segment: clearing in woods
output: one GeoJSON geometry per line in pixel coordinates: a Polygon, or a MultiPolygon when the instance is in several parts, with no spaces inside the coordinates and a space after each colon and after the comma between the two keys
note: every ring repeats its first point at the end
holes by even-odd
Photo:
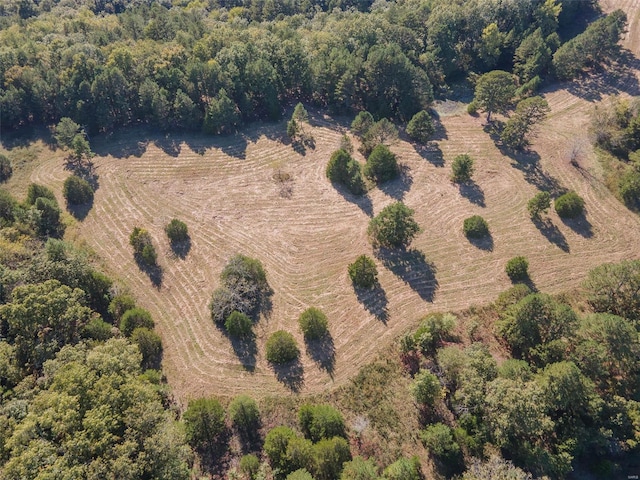
{"type": "MultiPolygon", "coordinates": [[[[625,208],[604,186],[600,169],[587,137],[588,115],[596,102],[613,93],[639,95],[637,57],[581,83],[560,85],[543,92],[553,111],[540,128],[530,154],[512,157],[503,154],[484,130],[484,117],[442,112],[442,127],[436,143],[421,151],[403,140],[391,147],[405,167],[405,176],[359,199],[336,190],[325,178],[325,166],[345,130],[344,122],[313,114],[310,129],[317,147],[300,154],[284,141],[285,123],[252,126],[237,135],[225,138],[146,136],[143,130],[92,139],[99,184],[92,211],[72,230],[101,258],[107,271],[119,278],[152,313],[164,345],[164,368],[179,400],[210,394],[230,396],[246,391],[257,397],[288,392],[316,393],[344,383],[377,353],[430,312],[461,309],[490,302],[511,284],[503,270],[508,259],[517,255],[527,256],[534,285],[544,292],[557,292],[577,286],[591,268],[602,263],[640,257],[640,218],[625,208]],[[226,261],[237,252],[257,258],[264,264],[273,293],[271,313],[255,326],[257,351],[243,351],[244,368],[233,346],[209,318],[208,303],[226,261]],[[358,298],[349,281],[346,266],[361,254],[374,255],[365,233],[370,217],[397,199],[414,209],[422,231],[405,254],[376,257],[381,288],[358,298]],[[536,226],[528,217],[526,203],[541,188],[557,192],[568,189],[577,191],[586,201],[587,217],[566,223],[552,213],[547,224],[536,226]],[[278,378],[264,358],[264,344],[269,334],[281,328],[293,332],[303,353],[299,365],[278,378]],[[134,226],[148,228],[158,248],[162,273],[157,286],[136,266],[127,238],[134,226]],[[299,314],[311,305],[322,309],[328,316],[332,342],[307,352],[297,322],[299,314]],[[174,216],[187,223],[191,237],[190,252],[183,258],[172,254],[163,229],[174,216]],[[461,189],[449,181],[451,159],[464,152],[475,158],[474,183],[461,189]],[[477,214],[484,216],[490,227],[492,240],[474,246],[462,235],[462,219],[477,214]]],[[[66,175],[60,153],[38,163],[28,178],[60,190],[66,175]]],[[[629,33],[624,45],[637,53],[640,46],[639,1],[603,1],[604,9],[623,8],[629,16],[629,33]]]]}

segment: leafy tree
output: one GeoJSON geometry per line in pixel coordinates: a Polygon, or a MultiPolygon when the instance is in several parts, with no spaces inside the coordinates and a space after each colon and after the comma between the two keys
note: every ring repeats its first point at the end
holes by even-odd
{"type": "Polygon", "coordinates": [[[396,202],[387,206],[375,217],[370,221],[368,229],[368,234],[374,246],[379,246],[389,248],[405,248],[420,231],[420,228],[413,218],[414,211],[400,202],[396,202]]]}
{"type": "Polygon", "coordinates": [[[619,263],[606,263],[591,270],[583,284],[587,301],[591,308],[596,312],[609,313],[634,320],[640,320],[640,260],[625,260],[619,263]]]}
{"type": "Polygon", "coordinates": [[[432,353],[439,343],[447,339],[453,331],[456,325],[456,317],[450,313],[442,314],[437,313],[426,316],[421,322],[413,337],[417,346],[425,353],[432,353]]]}
{"type": "Polygon", "coordinates": [[[162,342],[160,336],[152,330],[146,327],[136,327],[131,334],[131,342],[137,345],[142,357],[141,367],[144,369],[155,369],[159,370],[161,366],[162,352],[162,342]]]}
{"type": "Polygon", "coordinates": [[[243,435],[249,437],[255,434],[260,425],[260,412],[256,403],[252,398],[246,395],[239,395],[233,399],[229,405],[227,413],[234,427],[243,435]]]}
{"type": "Polygon", "coordinates": [[[203,450],[212,448],[225,428],[224,418],[225,414],[223,407],[216,398],[201,398],[189,401],[187,408],[183,414],[182,418],[184,423],[187,442],[194,448],[203,450]]]}
{"type": "Polygon", "coordinates": [[[507,72],[499,70],[494,70],[483,75],[479,78],[475,88],[474,102],[477,107],[483,110],[487,113],[487,122],[491,122],[491,113],[505,113],[509,107],[515,95],[516,87],[512,75],[507,72]]]}
{"type": "Polygon", "coordinates": [[[326,169],[326,176],[330,181],[344,185],[352,193],[356,195],[362,194],[365,190],[365,186],[362,178],[360,164],[346,151],[341,149],[333,152],[326,169]]]}
{"type": "Polygon", "coordinates": [[[339,437],[334,437],[329,439],[321,439],[314,446],[313,450],[315,469],[314,467],[315,478],[318,480],[331,480],[339,478],[343,468],[344,463],[351,460],[351,455],[347,441],[343,438],[339,437]]]}
{"type": "Polygon", "coordinates": [[[248,454],[242,456],[239,462],[238,470],[247,478],[251,480],[256,478],[260,469],[260,461],[258,457],[254,454],[248,454]]]}
{"type": "Polygon", "coordinates": [[[352,263],[348,267],[349,276],[352,282],[356,287],[369,289],[374,287],[378,280],[377,277],[377,268],[373,260],[364,254],[360,256],[352,263]]]}
{"type": "Polygon", "coordinates": [[[69,117],[62,117],[56,126],[54,136],[60,148],[67,149],[72,149],[72,143],[76,135],[80,134],[81,130],[81,127],[69,117]]]}
{"type": "Polygon", "coordinates": [[[419,459],[415,457],[410,458],[412,459],[402,458],[393,463],[386,468],[383,473],[383,478],[386,480],[421,480],[422,478],[419,459]]]}
{"type": "Polygon", "coordinates": [[[287,126],[286,129],[287,135],[291,140],[295,140],[300,131],[300,128],[297,121],[293,118],[287,122],[287,126]]]}
{"type": "Polygon", "coordinates": [[[351,129],[354,133],[360,137],[364,137],[369,130],[373,125],[375,121],[374,117],[367,111],[362,111],[357,114],[355,118],[351,124],[351,129]]]}
{"type": "Polygon", "coordinates": [[[492,456],[484,463],[479,460],[475,460],[465,472],[462,476],[462,480],[533,480],[532,475],[513,465],[513,463],[495,455],[492,456]]]}
{"type": "Polygon", "coordinates": [[[554,203],[554,208],[559,216],[565,218],[574,218],[580,216],[584,210],[584,201],[576,192],[570,191],[557,198],[554,203]]]}
{"type": "Polygon", "coordinates": [[[378,471],[378,467],[372,459],[365,459],[359,456],[356,456],[350,461],[344,463],[342,473],[339,480],[379,480],[378,471]]]}
{"type": "Polygon", "coordinates": [[[303,468],[295,471],[286,476],[286,480],[314,480],[314,478],[307,470],[303,468]]]}
{"type": "Polygon", "coordinates": [[[551,64],[552,56],[552,51],[551,47],[545,38],[541,28],[538,28],[521,42],[514,54],[514,73],[520,77],[521,82],[525,83],[547,71],[551,64]]]}
{"type": "Polygon", "coordinates": [[[529,139],[531,136],[533,127],[544,119],[550,110],[546,100],[538,96],[534,96],[523,100],[518,103],[515,113],[507,122],[504,129],[501,134],[500,138],[504,144],[519,151],[529,145],[529,139]]]}
{"type": "Polygon", "coordinates": [[[409,137],[413,140],[423,144],[426,144],[435,132],[435,129],[431,115],[426,110],[422,110],[414,115],[407,125],[406,130],[409,137]]]}
{"type": "Polygon", "coordinates": [[[411,393],[418,404],[425,406],[432,406],[442,397],[443,391],[439,379],[429,371],[422,371],[415,376],[414,381],[411,386],[411,393]]]}
{"type": "Polygon", "coordinates": [[[153,329],[155,325],[149,312],[139,307],[128,309],[121,317],[119,327],[121,332],[127,337],[131,336],[134,330],[138,328],[142,328],[153,329]]]}
{"type": "Polygon", "coordinates": [[[301,429],[306,438],[310,439],[314,443],[324,439],[329,439],[333,437],[346,437],[344,421],[340,412],[330,405],[324,404],[317,405],[303,404],[298,411],[298,418],[301,429]]]}
{"type": "Polygon", "coordinates": [[[33,183],[28,186],[27,193],[26,204],[30,206],[35,205],[37,199],[42,198],[47,199],[57,205],[57,201],[54,194],[48,187],[38,184],[33,183]]]}
{"type": "Polygon", "coordinates": [[[307,110],[305,109],[303,104],[299,102],[300,103],[297,103],[295,107],[292,115],[292,119],[296,120],[297,122],[304,123],[308,122],[309,117],[308,114],[307,110]]]}
{"type": "Polygon", "coordinates": [[[203,128],[206,133],[217,134],[227,134],[232,132],[240,125],[241,119],[238,108],[234,102],[227,94],[226,90],[221,88],[216,97],[211,99],[207,108],[204,121],[203,128]]]}
{"type": "Polygon", "coordinates": [[[398,137],[398,129],[393,123],[386,118],[383,118],[372,125],[361,138],[362,142],[361,152],[368,157],[375,148],[379,145],[385,145],[390,144],[396,141],[398,137]]]}
{"type": "Polygon", "coordinates": [[[456,183],[463,183],[467,182],[471,179],[474,170],[473,165],[474,163],[472,158],[467,154],[461,154],[456,156],[452,164],[452,181],[456,183]]]}
{"type": "Polygon", "coordinates": [[[93,189],[90,184],[86,180],[75,175],[72,175],[67,178],[63,184],[63,195],[69,205],[77,205],[88,204],[92,202],[94,193],[93,189]]]}
{"type": "Polygon", "coordinates": [[[298,358],[299,354],[299,350],[296,344],[295,340],[291,334],[282,330],[280,330],[273,333],[266,342],[266,357],[268,361],[274,364],[282,364],[290,362],[298,358]]]}
{"type": "Polygon", "coordinates": [[[31,211],[35,213],[35,225],[36,229],[40,235],[45,237],[48,236],[57,237],[61,236],[64,231],[64,226],[60,221],[61,212],[56,200],[51,200],[44,197],[37,197],[31,211]]]}
{"type": "Polygon", "coordinates": [[[183,221],[173,218],[165,227],[165,232],[169,239],[172,244],[183,242],[189,239],[189,235],[187,225],[183,221]]]}
{"type": "Polygon", "coordinates": [[[115,320],[119,322],[123,314],[127,311],[131,309],[135,308],[136,304],[134,299],[130,295],[126,294],[118,294],[113,297],[109,304],[108,308],[108,312],[113,318],[115,320]]]}
{"type": "Polygon", "coordinates": [[[320,310],[314,307],[310,307],[301,314],[298,321],[306,341],[319,339],[328,334],[328,323],[326,315],[320,310]]]}
{"type": "Polygon", "coordinates": [[[626,171],[621,177],[618,183],[618,192],[624,203],[628,208],[637,209],[640,207],[640,173],[634,167],[626,171]]]}
{"type": "Polygon", "coordinates": [[[512,258],[508,261],[506,265],[505,270],[510,279],[514,282],[525,280],[528,278],[528,262],[525,257],[521,256],[517,256],[512,258]]]}
{"type": "Polygon", "coordinates": [[[489,230],[487,222],[479,215],[475,215],[464,220],[463,225],[463,232],[467,238],[476,239],[482,238],[489,235],[489,230]]]}
{"type": "Polygon", "coordinates": [[[399,174],[399,169],[395,154],[393,154],[385,144],[378,144],[372,151],[363,170],[364,175],[378,183],[382,183],[396,178],[399,174]]]}
{"type": "Polygon", "coordinates": [[[135,227],[129,237],[129,243],[133,248],[135,256],[140,258],[145,263],[148,265],[155,265],[156,263],[157,255],[154,246],[153,247],[151,236],[147,230],[139,227],[135,227]]]}
{"type": "Polygon", "coordinates": [[[527,208],[532,219],[539,219],[541,214],[543,214],[547,212],[551,205],[551,198],[549,192],[539,192],[527,203],[527,208]]]}
{"type": "Polygon", "coordinates": [[[13,172],[10,160],[4,155],[0,154],[0,183],[8,181],[11,177],[13,172]]]}
{"type": "Polygon", "coordinates": [[[437,423],[426,427],[421,433],[421,439],[426,448],[433,457],[443,464],[443,469],[449,477],[455,473],[459,473],[463,466],[460,446],[455,440],[451,428],[441,423],[437,423]]]}
{"type": "Polygon", "coordinates": [[[236,311],[234,311],[229,314],[224,323],[226,331],[232,336],[241,338],[251,336],[253,323],[249,317],[243,313],[236,311]]]}
{"type": "Polygon", "coordinates": [[[0,227],[3,227],[12,224],[15,219],[15,215],[18,207],[18,203],[8,192],[4,190],[0,190],[0,227]]]}
{"type": "Polygon", "coordinates": [[[297,437],[296,433],[291,428],[284,426],[279,426],[271,429],[266,435],[263,448],[265,454],[269,460],[269,462],[274,469],[287,472],[292,470],[287,470],[287,448],[291,440],[297,437]]]}

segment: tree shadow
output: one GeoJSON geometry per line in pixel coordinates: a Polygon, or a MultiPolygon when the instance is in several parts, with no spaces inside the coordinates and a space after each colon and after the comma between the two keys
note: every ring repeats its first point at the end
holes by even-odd
{"type": "Polygon", "coordinates": [[[399,174],[397,178],[393,180],[385,182],[379,185],[379,189],[391,197],[399,201],[403,200],[406,193],[411,187],[413,180],[409,166],[405,164],[399,164],[399,174]]]}
{"type": "Polygon", "coordinates": [[[333,339],[330,333],[328,332],[324,336],[319,339],[306,341],[306,345],[307,353],[316,364],[323,370],[325,370],[332,379],[335,365],[335,347],[333,339]]]}
{"type": "Polygon", "coordinates": [[[549,219],[532,219],[533,223],[543,236],[551,243],[555,245],[563,251],[567,253],[570,253],[570,248],[565,236],[563,234],[549,219]]]}
{"type": "Polygon", "coordinates": [[[174,139],[169,133],[165,133],[164,137],[157,137],[153,140],[153,144],[157,147],[161,149],[164,153],[173,157],[178,157],[181,151],[181,141],[180,137],[174,139]]]}
{"type": "Polygon", "coordinates": [[[486,207],[485,201],[485,197],[484,192],[480,186],[476,184],[472,179],[466,182],[459,184],[459,190],[461,195],[472,203],[481,207],[486,207]]]}
{"type": "Polygon", "coordinates": [[[269,318],[271,314],[273,307],[272,297],[274,293],[273,289],[268,285],[260,291],[260,296],[259,303],[257,307],[257,315],[251,315],[255,324],[259,318],[256,318],[260,315],[264,316],[265,318],[269,318]]]}
{"type": "Polygon", "coordinates": [[[429,112],[433,120],[434,132],[430,139],[433,141],[437,141],[449,139],[444,125],[441,120],[440,116],[436,110],[430,108],[429,112]]]}
{"type": "Polygon", "coordinates": [[[243,455],[251,453],[261,453],[263,446],[263,440],[260,434],[260,430],[263,425],[260,419],[256,423],[245,429],[236,429],[240,443],[241,448],[243,455]]]}
{"type": "Polygon", "coordinates": [[[384,266],[410,286],[422,299],[428,302],[432,302],[439,285],[436,276],[436,267],[432,262],[428,262],[424,254],[420,251],[415,249],[405,250],[395,250],[383,248],[377,250],[376,255],[382,262],[384,266]]]}
{"type": "Polygon", "coordinates": [[[540,157],[538,153],[534,151],[529,150],[518,152],[511,151],[504,154],[516,161],[511,165],[522,172],[526,181],[540,190],[549,192],[552,198],[556,198],[561,195],[567,192],[567,189],[562,186],[559,181],[542,168],[540,164],[540,157]]]}
{"type": "Polygon", "coordinates": [[[352,193],[343,185],[333,182],[332,184],[336,191],[347,201],[354,204],[360,208],[368,217],[373,217],[373,206],[372,202],[370,198],[367,194],[356,195],[352,193]]]}
{"type": "Polygon", "coordinates": [[[580,215],[574,218],[566,218],[560,217],[562,222],[574,231],[583,237],[588,239],[593,237],[593,229],[591,224],[586,217],[585,213],[581,213],[580,215]]]}
{"type": "Polygon", "coordinates": [[[136,263],[139,269],[145,273],[150,280],[153,286],[158,289],[161,288],[163,280],[163,271],[161,267],[157,264],[150,265],[143,259],[141,255],[134,255],[136,263]]]}
{"type": "Polygon", "coordinates": [[[373,288],[367,289],[354,286],[354,291],[359,302],[364,306],[366,310],[377,318],[381,322],[386,325],[388,318],[388,300],[385,291],[377,281],[373,288]]]}
{"type": "Polygon", "coordinates": [[[177,257],[184,260],[190,251],[192,244],[191,239],[188,235],[187,238],[184,240],[176,242],[170,242],[170,246],[173,254],[177,257]]]}
{"type": "Polygon", "coordinates": [[[246,337],[242,338],[230,336],[223,327],[222,329],[225,335],[229,338],[231,345],[243,368],[249,372],[254,372],[256,365],[257,346],[254,333],[252,333],[246,337]]]}
{"type": "Polygon", "coordinates": [[[429,142],[425,145],[414,145],[414,149],[421,157],[429,162],[436,167],[444,167],[445,163],[443,153],[439,146],[436,142],[429,142]]]}
{"type": "Polygon", "coordinates": [[[230,429],[226,428],[220,434],[216,436],[214,440],[201,447],[196,448],[201,463],[200,465],[202,469],[214,478],[225,478],[224,475],[228,470],[231,459],[229,448],[229,444],[231,437],[231,433],[230,429]]]}
{"type": "Polygon", "coordinates": [[[277,380],[282,383],[293,392],[298,393],[302,388],[304,384],[304,374],[303,367],[299,359],[296,359],[286,364],[280,365],[271,364],[276,376],[277,380]]]}
{"type": "Polygon", "coordinates": [[[468,240],[472,245],[481,250],[488,251],[488,252],[493,251],[494,246],[494,242],[491,233],[487,233],[487,234],[483,236],[478,238],[474,237],[467,237],[468,240]]]}
{"type": "Polygon", "coordinates": [[[67,204],[67,211],[75,218],[80,221],[83,221],[91,210],[93,206],[93,199],[89,202],[84,204],[79,205],[75,205],[67,204]]]}

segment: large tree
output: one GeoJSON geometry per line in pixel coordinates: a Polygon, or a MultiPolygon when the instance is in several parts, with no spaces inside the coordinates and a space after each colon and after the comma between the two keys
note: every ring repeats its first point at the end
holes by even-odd
{"type": "Polygon", "coordinates": [[[374,246],[378,246],[390,248],[403,248],[409,245],[414,237],[420,232],[420,228],[413,217],[414,211],[399,201],[386,207],[375,217],[369,222],[368,233],[370,238],[374,246]]]}
{"type": "Polygon", "coordinates": [[[516,86],[512,74],[501,70],[494,70],[483,75],[479,78],[475,88],[475,95],[473,100],[477,107],[483,110],[487,113],[487,122],[491,122],[491,113],[505,113],[511,104],[516,92],[516,86]]]}

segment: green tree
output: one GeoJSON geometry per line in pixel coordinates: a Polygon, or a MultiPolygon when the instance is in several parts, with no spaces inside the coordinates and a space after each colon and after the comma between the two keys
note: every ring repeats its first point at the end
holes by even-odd
{"type": "Polygon", "coordinates": [[[559,216],[565,218],[574,218],[580,216],[584,210],[584,201],[575,191],[570,191],[557,198],[554,203],[554,208],[559,216]]]}
{"type": "Polygon", "coordinates": [[[431,115],[426,110],[422,110],[413,116],[407,125],[406,132],[411,139],[422,144],[426,144],[435,132],[435,129],[431,115]]]}
{"type": "Polygon", "coordinates": [[[546,100],[538,96],[534,96],[523,100],[519,102],[516,108],[515,113],[506,123],[500,137],[502,142],[509,147],[519,150],[523,149],[529,145],[529,139],[531,138],[534,126],[544,120],[550,109],[546,100]]]}
{"type": "Polygon", "coordinates": [[[357,114],[355,118],[351,124],[351,129],[354,133],[360,137],[364,137],[375,122],[374,117],[367,111],[362,111],[357,114]]]}
{"type": "Polygon", "coordinates": [[[205,114],[203,129],[206,133],[217,134],[225,134],[233,132],[239,125],[241,120],[238,108],[234,102],[227,94],[225,90],[221,89],[216,97],[211,99],[205,114]]]}
{"type": "Polygon", "coordinates": [[[489,234],[489,230],[487,222],[479,215],[475,215],[464,220],[463,225],[463,232],[467,238],[475,239],[479,239],[485,237],[489,234]]]}
{"type": "Polygon", "coordinates": [[[129,237],[129,243],[133,248],[135,256],[140,258],[145,263],[148,265],[155,265],[156,263],[157,255],[154,246],[153,247],[151,236],[147,230],[139,227],[135,227],[129,237]]]}
{"type": "Polygon", "coordinates": [[[54,136],[60,148],[65,149],[71,149],[73,140],[81,131],[81,127],[70,118],[68,117],[62,117],[56,126],[54,136]]]}
{"type": "Polygon", "coordinates": [[[382,183],[396,178],[399,174],[399,169],[395,154],[393,154],[385,144],[378,144],[372,151],[363,170],[364,175],[378,183],[382,183]]]}
{"type": "Polygon", "coordinates": [[[428,426],[421,432],[420,436],[423,443],[431,456],[438,460],[443,465],[442,469],[448,477],[456,473],[460,473],[464,464],[462,460],[460,445],[455,440],[451,428],[441,423],[437,423],[428,426]]]}
{"type": "Polygon", "coordinates": [[[529,277],[528,270],[528,262],[525,257],[521,256],[517,256],[512,258],[508,261],[506,265],[505,270],[511,281],[515,282],[525,280],[529,277]]]}
{"type": "Polygon", "coordinates": [[[314,443],[324,439],[329,439],[333,437],[346,437],[344,421],[340,412],[330,405],[326,404],[313,405],[311,404],[303,404],[298,411],[298,417],[300,428],[304,435],[314,443]]]}
{"type": "Polygon", "coordinates": [[[361,138],[362,142],[362,146],[361,151],[367,158],[378,145],[385,145],[390,144],[396,141],[398,137],[398,129],[393,123],[386,118],[383,118],[372,125],[361,138]]]}
{"type": "Polygon", "coordinates": [[[155,325],[150,314],[147,310],[136,307],[128,310],[121,316],[119,327],[121,332],[127,337],[131,336],[134,330],[138,328],[142,328],[153,329],[155,325]]]}
{"type": "Polygon", "coordinates": [[[386,480],[421,480],[422,478],[419,459],[415,457],[410,458],[412,459],[402,458],[393,463],[386,468],[383,473],[383,478],[386,480]]]}
{"type": "Polygon", "coordinates": [[[450,337],[456,325],[456,317],[449,313],[442,314],[440,313],[435,313],[429,315],[422,319],[420,324],[413,336],[416,345],[426,354],[434,352],[436,347],[443,341],[450,337]]]}
{"type": "Polygon", "coordinates": [[[131,334],[131,339],[132,343],[136,344],[142,356],[141,367],[144,369],[155,369],[159,370],[161,368],[162,352],[163,351],[161,338],[157,333],[147,327],[136,327],[131,334]]]}
{"type": "Polygon", "coordinates": [[[274,364],[282,364],[290,362],[298,358],[300,352],[292,335],[286,331],[280,330],[275,332],[270,336],[265,345],[266,351],[266,357],[268,361],[274,364]]]}
{"type": "Polygon", "coordinates": [[[467,154],[461,154],[456,156],[452,164],[452,181],[456,183],[463,183],[467,182],[471,179],[474,170],[473,166],[474,162],[472,158],[467,154]]]}
{"type": "Polygon", "coordinates": [[[11,177],[13,172],[11,163],[9,159],[4,155],[0,154],[0,183],[8,181],[11,177]]]}
{"type": "Polygon", "coordinates": [[[339,478],[343,468],[344,463],[351,460],[351,455],[347,441],[343,438],[339,437],[335,437],[328,439],[321,439],[315,444],[313,449],[314,459],[314,475],[317,480],[331,480],[339,478]]]}
{"type": "Polygon", "coordinates": [[[108,312],[113,318],[115,320],[119,322],[123,314],[127,311],[134,308],[136,305],[135,300],[130,295],[126,294],[118,294],[113,297],[109,304],[108,308],[108,312]]]}
{"type": "Polygon", "coordinates": [[[342,473],[339,480],[379,480],[378,471],[378,467],[372,459],[365,459],[359,456],[358,456],[349,461],[344,463],[342,473]]]}
{"type": "Polygon", "coordinates": [[[442,398],[443,391],[439,380],[435,375],[428,371],[422,371],[416,375],[412,384],[411,385],[411,392],[417,403],[423,406],[434,406],[437,400],[442,398]]]}
{"type": "Polygon", "coordinates": [[[227,413],[234,427],[245,437],[250,438],[256,434],[261,422],[260,412],[256,402],[250,397],[246,395],[239,395],[233,399],[229,405],[227,413]]]}
{"type": "Polygon", "coordinates": [[[201,398],[189,401],[187,408],[182,416],[185,427],[186,438],[188,443],[194,448],[202,450],[207,449],[211,449],[225,429],[225,424],[224,420],[225,414],[223,407],[217,399],[213,398],[201,398]]]}
{"type": "Polygon", "coordinates": [[[189,235],[187,225],[183,221],[173,218],[165,227],[165,232],[169,239],[172,244],[183,242],[189,239],[189,235]]]}
{"type": "Polygon", "coordinates": [[[330,181],[344,185],[349,191],[355,195],[359,195],[365,192],[365,186],[362,178],[360,165],[347,151],[340,149],[333,153],[327,165],[326,172],[326,176],[330,181]]]}
{"type": "Polygon", "coordinates": [[[389,248],[404,248],[409,245],[413,238],[420,232],[420,228],[413,218],[414,211],[400,202],[396,202],[387,206],[375,217],[370,222],[367,232],[374,246],[379,246],[389,248]]]}
{"type": "Polygon", "coordinates": [[[494,70],[483,75],[479,78],[475,88],[474,102],[478,108],[483,109],[487,114],[487,122],[491,122],[491,113],[505,113],[509,107],[515,95],[516,88],[515,83],[511,74],[507,72],[499,70],[494,70]]]}
{"type": "Polygon", "coordinates": [[[310,307],[301,314],[298,320],[299,325],[306,341],[319,339],[328,334],[328,323],[326,315],[320,310],[314,307],[310,307]]]}
{"type": "Polygon", "coordinates": [[[297,103],[295,107],[292,115],[292,119],[296,120],[297,122],[304,123],[308,122],[309,118],[307,110],[305,109],[303,104],[299,102],[300,103],[297,103]]]}
{"type": "Polygon", "coordinates": [[[348,266],[348,273],[352,282],[356,287],[369,289],[374,287],[378,281],[377,276],[378,275],[377,268],[373,260],[366,255],[362,254],[355,261],[348,266]]]}
{"type": "Polygon", "coordinates": [[[244,338],[248,337],[252,335],[252,328],[253,324],[250,318],[246,315],[238,311],[234,311],[229,314],[224,323],[226,331],[233,337],[244,338]]]}
{"type": "Polygon", "coordinates": [[[93,201],[94,192],[92,187],[86,180],[75,175],[72,175],[67,178],[63,184],[63,195],[69,205],[77,205],[88,204],[93,201]]]}
{"type": "Polygon", "coordinates": [[[541,28],[538,28],[521,42],[514,54],[514,73],[518,76],[523,84],[546,72],[551,65],[552,55],[552,51],[545,38],[541,28]]]}
{"type": "Polygon", "coordinates": [[[26,204],[30,206],[35,205],[37,199],[42,198],[46,199],[56,204],[58,203],[54,194],[48,187],[38,184],[33,183],[28,186],[27,193],[26,204]]]}
{"type": "Polygon", "coordinates": [[[527,205],[528,211],[532,219],[539,219],[541,215],[547,212],[551,205],[551,195],[547,192],[538,192],[534,197],[530,199],[527,205]]]}
{"type": "Polygon", "coordinates": [[[35,225],[36,229],[40,235],[45,237],[48,236],[57,237],[61,236],[64,231],[64,225],[60,223],[61,212],[56,200],[51,200],[44,197],[38,197],[35,201],[32,210],[36,215],[35,218],[35,225]]]}
{"type": "Polygon", "coordinates": [[[295,432],[291,428],[284,426],[279,426],[271,429],[266,435],[263,448],[265,454],[269,460],[272,468],[287,472],[287,448],[291,440],[297,436],[295,432]]]}
{"type": "Polygon", "coordinates": [[[240,459],[238,467],[239,471],[249,480],[254,480],[257,476],[260,469],[260,461],[258,457],[254,454],[246,454],[248,455],[243,455],[240,459]]]}
{"type": "Polygon", "coordinates": [[[286,476],[286,480],[314,480],[314,478],[307,470],[303,468],[295,471],[286,476]]]}
{"type": "Polygon", "coordinates": [[[619,263],[606,263],[591,270],[583,284],[587,302],[595,312],[609,313],[636,321],[640,320],[640,260],[625,260],[619,263]]]}

